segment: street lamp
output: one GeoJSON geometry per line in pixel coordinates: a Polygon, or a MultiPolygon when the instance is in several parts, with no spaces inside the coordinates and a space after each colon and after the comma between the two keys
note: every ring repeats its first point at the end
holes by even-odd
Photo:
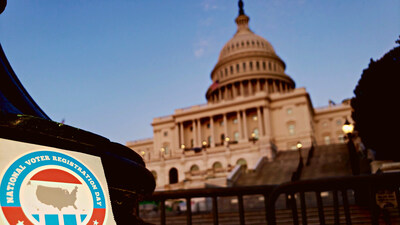
{"type": "Polygon", "coordinates": [[[230,138],[228,137],[226,137],[225,140],[227,147],[229,147],[230,138]]]}
{"type": "Polygon", "coordinates": [[[303,161],[301,153],[301,150],[303,146],[301,142],[299,140],[296,145],[297,151],[298,149],[299,157],[300,161],[302,162],[303,161]]]}
{"type": "Polygon", "coordinates": [[[349,122],[346,118],[346,120],[343,126],[342,127],[343,132],[347,135],[350,136],[354,129],[354,128],[353,124],[349,123],[349,122]]]}
{"type": "Polygon", "coordinates": [[[256,134],[253,132],[251,135],[251,139],[250,139],[253,143],[253,144],[257,141],[256,134]]]}
{"type": "Polygon", "coordinates": [[[204,139],[202,142],[202,148],[206,149],[207,147],[207,143],[204,139]]]}
{"type": "Polygon", "coordinates": [[[346,119],[344,124],[342,127],[343,132],[347,135],[348,143],[347,142],[349,153],[350,161],[352,169],[353,175],[358,175],[360,171],[359,166],[359,161],[354,143],[352,139],[352,135],[354,128],[353,124],[349,123],[349,122],[346,117],[346,119]]]}

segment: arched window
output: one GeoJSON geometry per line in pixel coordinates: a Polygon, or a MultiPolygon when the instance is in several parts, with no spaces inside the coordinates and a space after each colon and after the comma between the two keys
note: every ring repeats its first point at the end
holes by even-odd
{"type": "Polygon", "coordinates": [[[172,167],[169,171],[169,184],[173,184],[178,183],[178,171],[177,169],[173,167],[173,169],[172,167]]]}
{"type": "Polygon", "coordinates": [[[218,160],[217,162],[213,163],[212,168],[214,172],[218,172],[223,170],[222,165],[218,160]]]}
{"type": "Polygon", "coordinates": [[[190,172],[192,172],[190,173],[195,172],[200,170],[198,165],[195,164],[190,167],[190,172]]]}
{"type": "Polygon", "coordinates": [[[245,159],[241,158],[237,160],[236,165],[240,165],[246,168],[247,168],[247,163],[245,159]]]}

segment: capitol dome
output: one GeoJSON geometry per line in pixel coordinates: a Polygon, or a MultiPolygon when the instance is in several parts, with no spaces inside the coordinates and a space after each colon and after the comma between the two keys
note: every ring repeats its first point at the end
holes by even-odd
{"type": "Polygon", "coordinates": [[[267,94],[278,92],[282,93],[290,91],[295,88],[295,83],[289,76],[285,74],[286,65],[275,52],[274,48],[267,40],[251,31],[249,27],[249,17],[244,13],[242,1],[239,1],[239,14],[235,21],[237,25],[237,31],[234,35],[224,46],[221,51],[216,65],[211,73],[212,84],[207,91],[206,96],[209,103],[215,103],[228,100],[233,100],[240,96],[244,97],[254,95],[259,92],[263,92],[267,94]]]}

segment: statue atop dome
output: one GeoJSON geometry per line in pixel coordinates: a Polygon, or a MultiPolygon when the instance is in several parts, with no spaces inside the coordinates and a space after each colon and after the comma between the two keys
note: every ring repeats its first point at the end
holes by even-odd
{"type": "Polygon", "coordinates": [[[238,4],[239,8],[239,15],[245,15],[244,10],[243,8],[244,4],[242,0],[239,0],[238,4]]]}

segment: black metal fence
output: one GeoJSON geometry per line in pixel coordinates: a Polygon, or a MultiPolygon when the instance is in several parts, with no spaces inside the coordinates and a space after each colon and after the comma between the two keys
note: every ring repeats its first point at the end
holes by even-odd
{"type": "Polygon", "coordinates": [[[370,221],[366,222],[368,224],[385,224],[400,223],[398,216],[400,203],[399,199],[400,173],[391,173],[385,174],[366,175],[310,180],[300,181],[284,184],[277,187],[270,196],[267,213],[268,223],[272,225],[276,224],[276,217],[275,202],[278,197],[283,194],[290,196],[290,207],[292,212],[293,224],[308,224],[309,220],[308,208],[313,208],[307,206],[306,194],[314,194],[318,211],[318,216],[319,224],[326,224],[326,220],[327,216],[325,211],[329,209],[328,204],[324,206],[321,196],[323,192],[332,197],[333,209],[332,215],[334,224],[339,224],[343,222],[350,225],[356,217],[352,217],[349,205],[349,197],[354,198],[354,203],[364,209],[364,214],[370,215],[370,221]],[[397,207],[397,212],[392,210],[397,207]],[[339,200],[339,192],[342,198],[339,200]]]}
{"type": "Polygon", "coordinates": [[[239,224],[249,224],[246,219],[245,215],[246,205],[242,199],[246,196],[263,195],[264,206],[261,212],[265,213],[265,220],[259,224],[267,223],[273,225],[278,223],[289,224],[307,224],[311,223],[324,224],[328,223],[333,224],[348,224],[357,223],[372,224],[400,224],[399,213],[399,207],[400,203],[399,199],[400,173],[392,173],[388,174],[364,175],[357,176],[337,177],[322,179],[298,181],[288,183],[277,186],[273,185],[263,186],[219,188],[196,189],[156,192],[145,200],[159,202],[159,221],[161,225],[166,225],[166,208],[165,201],[172,199],[185,199],[186,203],[186,208],[183,215],[186,217],[186,224],[193,224],[193,214],[192,210],[191,199],[196,198],[211,198],[212,206],[209,213],[212,213],[212,222],[208,223],[219,224],[219,217],[221,214],[218,210],[218,199],[228,196],[234,196],[237,200],[238,208],[239,224]],[[285,211],[289,216],[285,215],[284,221],[279,221],[279,214],[277,217],[277,211],[282,210],[282,201],[277,200],[284,199],[287,203],[285,211]],[[356,213],[361,213],[363,217],[354,215],[356,213]],[[277,205],[279,201],[280,206],[277,205]]]}

